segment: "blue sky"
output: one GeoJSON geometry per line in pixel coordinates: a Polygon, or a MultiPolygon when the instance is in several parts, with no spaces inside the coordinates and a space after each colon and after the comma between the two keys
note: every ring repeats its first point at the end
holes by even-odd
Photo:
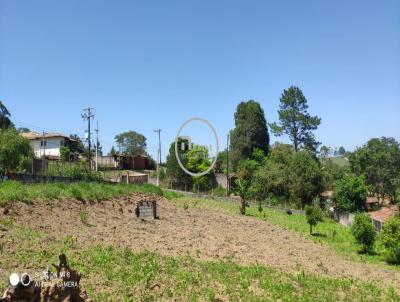
{"type": "MultiPolygon", "coordinates": [[[[144,134],[148,140],[149,154],[156,154],[157,136],[153,129],[162,128],[163,158],[182,123],[190,117],[196,116],[208,119],[217,130],[223,148],[226,144],[226,134],[234,125],[233,115],[238,102],[252,99],[260,101],[268,122],[276,121],[280,95],[284,89],[292,85],[300,86],[309,102],[309,112],[321,117],[322,123],[316,134],[318,140],[329,146],[342,146],[351,150],[363,144],[371,137],[392,136],[400,141],[400,1],[161,1],[8,1],[0,0],[0,98],[8,107],[17,126],[24,126],[39,130],[84,134],[85,124],[80,117],[81,109],[90,105],[96,109],[96,118],[100,125],[100,140],[107,152],[112,145],[116,134],[128,130],[135,130],[144,134]]],[[[203,140],[211,132],[198,130],[194,139],[203,140]]]]}

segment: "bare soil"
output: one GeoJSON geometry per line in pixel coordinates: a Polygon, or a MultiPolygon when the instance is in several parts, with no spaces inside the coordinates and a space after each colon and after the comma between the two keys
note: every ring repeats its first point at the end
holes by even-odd
{"type": "MultiPolygon", "coordinates": [[[[315,274],[339,277],[349,277],[371,282],[392,285],[400,291],[400,272],[383,268],[376,265],[349,261],[329,248],[307,240],[288,230],[251,217],[219,213],[192,207],[186,210],[177,207],[166,199],[146,194],[135,194],[115,199],[87,204],[75,200],[55,201],[47,204],[37,201],[30,205],[19,203],[12,204],[9,215],[13,214],[17,224],[45,233],[50,238],[71,235],[77,238],[77,248],[82,249],[95,244],[110,244],[116,247],[128,247],[134,250],[150,250],[166,255],[184,255],[189,254],[202,259],[221,259],[227,257],[239,263],[246,264],[257,262],[286,271],[295,272],[302,270],[315,274]],[[134,209],[137,201],[157,199],[159,219],[146,221],[136,218],[134,209]],[[81,222],[80,214],[82,210],[88,213],[89,226],[81,222]]],[[[14,246],[17,252],[18,246],[14,246]]]]}

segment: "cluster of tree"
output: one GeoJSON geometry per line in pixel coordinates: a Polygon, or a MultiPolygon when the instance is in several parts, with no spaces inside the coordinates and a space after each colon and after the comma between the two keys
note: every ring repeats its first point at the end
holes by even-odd
{"type": "MultiPolygon", "coordinates": [[[[280,144],[278,143],[270,147],[270,139],[268,127],[264,112],[259,103],[253,100],[240,103],[234,115],[235,127],[230,133],[230,140],[229,153],[225,150],[219,153],[215,171],[226,174],[228,163],[230,172],[235,180],[233,184],[233,191],[242,198],[241,213],[245,212],[246,200],[250,198],[258,200],[269,198],[279,202],[287,201],[296,203],[300,207],[310,203],[322,190],[325,179],[331,183],[339,176],[331,176],[330,170],[334,170],[337,167],[328,167],[324,173],[317,156],[317,149],[319,144],[316,140],[313,132],[320,123],[320,117],[309,115],[307,101],[300,89],[293,86],[283,91],[280,99],[279,118],[279,123],[270,124],[273,133],[280,136],[286,133],[293,145],[280,144]]],[[[175,147],[172,143],[167,160],[167,176],[172,184],[190,186],[194,183],[200,182],[204,186],[211,181],[193,179],[180,168],[175,157],[175,147]]],[[[196,167],[190,165],[191,151],[181,151],[188,153],[180,159],[184,165],[189,165],[193,170],[200,171],[210,163],[204,161],[204,167],[196,161],[196,167]]]]}
{"type": "Polygon", "coordinates": [[[33,156],[33,151],[32,151],[28,140],[19,135],[18,131],[15,129],[14,125],[10,119],[11,115],[5,105],[0,100],[0,177],[3,181],[4,176],[9,172],[18,171],[23,171],[31,168],[33,156]]]}
{"type": "Polygon", "coordinates": [[[384,200],[386,198],[395,203],[400,185],[400,147],[398,142],[393,138],[381,137],[383,138],[374,138],[368,141],[365,145],[358,149],[349,156],[349,160],[351,165],[351,169],[354,174],[358,176],[363,175],[366,183],[369,187],[371,193],[375,194],[380,200],[384,200]]]}
{"type": "Polygon", "coordinates": [[[346,155],[346,151],[344,147],[342,146],[341,146],[337,149],[338,148],[333,149],[333,152],[331,147],[324,145],[320,148],[320,155],[321,157],[326,159],[327,158],[331,155],[336,156],[342,156],[346,155]]]}
{"type": "Polygon", "coordinates": [[[144,155],[147,154],[146,151],[146,137],[143,135],[135,131],[128,131],[119,134],[115,136],[115,141],[117,145],[119,150],[119,154],[130,156],[144,155]]]}
{"type": "MultiPolygon", "coordinates": [[[[301,90],[293,86],[283,91],[280,101],[280,107],[278,111],[279,123],[270,124],[273,133],[278,136],[285,134],[291,139],[292,145],[276,144],[270,148],[268,126],[261,105],[254,101],[243,102],[238,105],[235,115],[235,128],[231,133],[231,142],[230,146],[232,167],[237,177],[234,188],[235,192],[242,198],[241,213],[245,212],[245,200],[249,198],[263,200],[267,198],[277,200],[281,202],[287,201],[298,204],[301,208],[312,201],[322,190],[323,176],[320,163],[317,158],[317,149],[319,144],[316,140],[313,133],[320,123],[320,118],[309,115],[307,101],[301,90]]],[[[220,167],[226,162],[226,155],[223,156],[220,167]]]]}
{"type": "Polygon", "coordinates": [[[245,198],[249,198],[257,200],[262,200],[269,199],[282,204],[288,202],[296,205],[302,209],[306,204],[310,204],[313,199],[319,195],[322,189],[322,176],[320,164],[310,151],[306,150],[301,150],[296,153],[292,146],[283,144],[276,144],[272,146],[268,155],[264,156],[260,150],[256,149],[250,159],[243,160],[239,163],[239,167],[237,175],[238,181],[246,190],[247,194],[240,194],[245,198]]]}
{"type": "Polygon", "coordinates": [[[383,138],[374,138],[368,141],[364,146],[349,154],[350,168],[342,168],[333,170],[328,174],[333,178],[326,178],[327,184],[333,187],[336,207],[342,211],[355,212],[365,211],[366,196],[375,195],[382,203],[385,198],[393,203],[399,201],[400,175],[400,150],[399,143],[393,138],[383,138]]]}
{"type": "Polygon", "coordinates": [[[119,134],[115,136],[115,141],[118,148],[118,152],[113,145],[109,153],[110,156],[118,155],[133,156],[144,155],[148,157],[149,163],[148,165],[149,169],[154,169],[156,165],[156,161],[147,153],[146,148],[147,148],[146,137],[142,134],[132,130],[131,131],[127,131],[119,134]]]}

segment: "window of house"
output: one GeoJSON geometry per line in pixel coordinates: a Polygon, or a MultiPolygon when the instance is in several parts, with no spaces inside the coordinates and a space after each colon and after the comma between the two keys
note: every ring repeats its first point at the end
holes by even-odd
{"type": "Polygon", "coordinates": [[[41,147],[48,145],[46,143],[46,141],[41,140],[41,147]]]}
{"type": "Polygon", "coordinates": [[[62,139],[60,142],[60,146],[64,146],[64,141],[62,139]]]}

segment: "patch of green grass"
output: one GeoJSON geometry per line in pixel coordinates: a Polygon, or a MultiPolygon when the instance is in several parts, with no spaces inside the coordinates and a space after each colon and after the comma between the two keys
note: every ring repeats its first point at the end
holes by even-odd
{"type": "Polygon", "coordinates": [[[13,217],[1,217],[0,220],[0,226],[3,226],[7,228],[12,227],[14,225],[15,221],[13,217]]]}
{"type": "Polygon", "coordinates": [[[332,157],[328,159],[328,160],[337,165],[341,167],[346,167],[350,166],[350,164],[348,160],[343,157],[332,157]]]}
{"type": "Polygon", "coordinates": [[[8,181],[0,185],[0,206],[3,206],[10,202],[14,202],[19,201],[28,203],[34,200],[40,199],[45,201],[59,199],[74,198],[78,200],[95,201],[99,201],[118,196],[125,195],[136,192],[152,193],[161,196],[163,195],[163,191],[159,187],[149,184],[140,185],[128,184],[110,184],[95,182],[78,182],[69,184],[59,183],[37,184],[26,185],[15,181],[8,181]]]}
{"type": "MultiPolygon", "coordinates": [[[[360,248],[351,233],[349,228],[344,227],[329,218],[325,218],[324,221],[317,224],[313,231],[314,235],[309,235],[309,226],[306,221],[305,215],[299,214],[288,215],[286,212],[264,207],[262,215],[259,213],[257,205],[251,205],[247,209],[247,215],[257,218],[287,229],[294,231],[307,239],[326,245],[333,249],[340,254],[347,256],[350,260],[357,261],[375,263],[390,269],[400,270],[400,265],[390,265],[386,263],[385,250],[379,236],[378,237],[372,254],[359,254],[360,248]]],[[[187,204],[214,211],[222,211],[233,214],[239,215],[238,203],[224,202],[207,199],[203,199],[184,197],[173,201],[179,206],[183,208],[187,204]]]]}
{"type": "Polygon", "coordinates": [[[393,289],[383,289],[374,284],[361,282],[352,279],[324,277],[307,274],[302,271],[295,273],[286,273],[256,264],[248,266],[243,266],[230,261],[200,261],[188,256],[182,257],[165,257],[152,252],[133,252],[127,249],[117,249],[113,247],[96,246],[80,252],[68,252],[67,256],[70,261],[70,265],[83,273],[85,289],[94,301],[152,301],[165,300],[188,301],[320,301],[398,301],[400,297],[393,289]]]}
{"type": "Polygon", "coordinates": [[[163,196],[168,199],[170,200],[173,199],[179,198],[185,196],[182,194],[177,192],[169,191],[165,191],[167,190],[163,191],[163,196]]]}
{"type": "Polygon", "coordinates": [[[88,221],[88,212],[83,210],[81,210],[79,214],[80,216],[80,220],[83,225],[87,226],[91,226],[88,221]]]}

